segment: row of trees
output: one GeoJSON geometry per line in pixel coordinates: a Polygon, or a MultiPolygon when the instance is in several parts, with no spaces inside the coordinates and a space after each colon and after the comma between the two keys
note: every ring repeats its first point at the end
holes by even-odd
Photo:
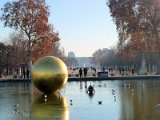
{"type": "Polygon", "coordinates": [[[101,64],[109,64],[102,61],[115,62],[114,64],[119,65],[131,64],[135,65],[140,66],[142,58],[145,58],[146,61],[148,66],[151,65],[149,66],[155,65],[160,66],[160,1],[158,0],[108,0],[107,5],[109,7],[111,15],[116,26],[119,37],[119,41],[117,46],[115,50],[113,49],[109,52],[111,53],[107,55],[101,59],[101,64]],[[112,59],[113,60],[109,60],[107,59],[112,59]]]}
{"type": "Polygon", "coordinates": [[[97,65],[101,67],[109,67],[107,68],[113,67],[111,68],[115,67],[113,68],[117,67],[118,68],[126,66],[129,67],[133,67],[131,68],[139,66],[139,68],[141,64],[141,60],[131,60],[129,57],[128,59],[126,58],[121,57],[123,56],[119,56],[119,52],[116,47],[114,48],[108,49],[104,48],[106,49],[99,49],[95,51],[92,55],[93,59],[92,57],[92,62],[97,65]]]}
{"type": "MultiPolygon", "coordinates": [[[[26,69],[29,67],[28,64],[28,52],[27,48],[28,42],[25,38],[22,33],[18,32],[16,33],[14,33],[10,34],[9,38],[6,43],[2,42],[0,44],[0,73],[7,74],[11,74],[16,73],[14,74],[19,74],[21,68],[22,71],[23,71],[22,69],[26,69]]],[[[46,55],[53,55],[61,58],[67,62],[67,58],[64,55],[64,53],[62,49],[60,49],[60,47],[59,42],[56,42],[53,46],[52,45],[50,49],[51,51],[49,53],[44,51],[48,51],[47,45],[44,42],[43,45],[44,47],[40,48],[43,50],[32,49],[31,53],[32,53],[31,59],[33,62],[39,58],[46,55]],[[35,54],[36,53],[38,54],[35,54]]]]}

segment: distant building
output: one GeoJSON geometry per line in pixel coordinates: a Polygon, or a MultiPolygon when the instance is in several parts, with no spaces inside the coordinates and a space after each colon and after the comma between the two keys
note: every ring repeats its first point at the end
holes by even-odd
{"type": "Polygon", "coordinates": [[[74,67],[78,67],[78,62],[75,56],[75,53],[73,52],[68,52],[68,57],[69,63],[69,67],[76,68],[74,67]]]}
{"type": "Polygon", "coordinates": [[[70,61],[70,67],[95,67],[95,64],[92,63],[92,58],[94,57],[76,57],[74,52],[68,52],[68,58],[70,61]]]}
{"type": "Polygon", "coordinates": [[[75,53],[73,52],[68,52],[68,58],[75,58],[75,53]]]}
{"type": "Polygon", "coordinates": [[[95,66],[92,62],[92,57],[77,57],[77,59],[79,67],[94,67],[95,66]]]}

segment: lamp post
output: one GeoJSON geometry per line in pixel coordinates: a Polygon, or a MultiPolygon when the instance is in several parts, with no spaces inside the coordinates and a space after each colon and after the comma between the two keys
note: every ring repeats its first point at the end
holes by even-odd
{"type": "Polygon", "coordinates": [[[0,78],[3,76],[1,75],[2,73],[2,50],[0,48],[0,78]]]}

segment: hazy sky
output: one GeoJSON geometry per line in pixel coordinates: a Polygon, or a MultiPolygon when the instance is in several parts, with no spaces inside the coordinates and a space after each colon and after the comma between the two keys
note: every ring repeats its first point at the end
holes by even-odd
{"type": "MultiPolygon", "coordinates": [[[[65,49],[66,54],[71,51],[75,52],[76,57],[77,56],[91,56],[94,51],[100,48],[109,48],[115,45],[116,45],[117,39],[118,39],[116,31],[116,27],[114,24],[110,15],[108,7],[106,5],[106,0],[47,0],[47,3],[50,7],[50,11],[51,13],[49,18],[49,22],[54,25],[55,31],[58,31],[61,39],[60,42],[61,46],[65,49]]],[[[1,30],[0,35],[0,39],[1,41],[7,38],[11,30],[4,28],[2,22],[0,22],[0,28],[1,30]]],[[[0,5],[1,8],[5,2],[9,1],[14,1],[12,0],[1,0],[0,5]]]]}

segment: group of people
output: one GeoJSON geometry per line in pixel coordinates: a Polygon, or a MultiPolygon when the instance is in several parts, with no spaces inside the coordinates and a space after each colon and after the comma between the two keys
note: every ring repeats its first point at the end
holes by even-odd
{"type": "MultiPolygon", "coordinates": [[[[121,68],[120,66],[119,70],[119,74],[124,75],[124,72],[127,71],[127,69],[126,71],[124,67],[121,68]]],[[[135,73],[135,68],[132,68],[128,71],[131,71],[131,74],[134,75],[135,73]]]]}
{"type": "Polygon", "coordinates": [[[23,78],[29,78],[29,73],[30,75],[29,69],[23,69],[23,78]]]}
{"type": "Polygon", "coordinates": [[[87,77],[87,74],[88,70],[85,66],[82,71],[82,68],[79,69],[79,77],[81,78],[83,75],[84,73],[84,77],[87,77]]]}

